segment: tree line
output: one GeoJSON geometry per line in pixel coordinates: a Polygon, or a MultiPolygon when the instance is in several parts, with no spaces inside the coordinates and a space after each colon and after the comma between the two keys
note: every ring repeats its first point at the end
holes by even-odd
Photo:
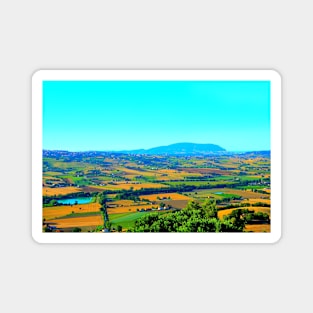
{"type": "Polygon", "coordinates": [[[246,209],[240,209],[234,210],[228,215],[221,219],[218,218],[217,209],[215,201],[207,200],[202,205],[194,201],[189,202],[186,208],[175,212],[163,214],[155,213],[148,214],[135,221],[135,226],[127,230],[130,232],[243,232],[246,224],[260,220],[265,223],[269,223],[269,217],[266,213],[250,211],[246,209]]]}

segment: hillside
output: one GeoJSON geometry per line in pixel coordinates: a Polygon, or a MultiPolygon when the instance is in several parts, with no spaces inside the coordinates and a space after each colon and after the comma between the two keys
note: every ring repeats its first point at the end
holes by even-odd
{"type": "Polygon", "coordinates": [[[186,143],[177,143],[166,146],[154,147],[155,148],[134,150],[120,151],[124,153],[137,154],[160,154],[181,155],[194,155],[209,154],[217,152],[225,152],[226,150],[219,146],[214,144],[206,144],[186,143]]]}

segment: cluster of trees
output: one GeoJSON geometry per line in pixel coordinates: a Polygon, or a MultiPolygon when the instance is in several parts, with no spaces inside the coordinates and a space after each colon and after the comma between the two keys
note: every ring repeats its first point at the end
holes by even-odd
{"type": "Polygon", "coordinates": [[[135,222],[135,226],[127,231],[132,232],[243,232],[246,224],[258,222],[269,223],[269,215],[265,213],[250,211],[246,209],[241,209],[233,210],[229,215],[225,216],[222,220],[218,218],[217,209],[215,201],[207,200],[201,205],[194,201],[189,202],[186,208],[182,210],[170,213],[163,214],[157,213],[152,213],[144,216],[135,222]]]}
{"type": "Polygon", "coordinates": [[[225,197],[222,199],[217,199],[216,202],[217,204],[225,202],[230,202],[232,200],[242,200],[242,198],[243,197],[234,195],[232,196],[225,197]]]}
{"type": "Polygon", "coordinates": [[[102,192],[98,194],[98,202],[103,206],[105,206],[107,201],[107,197],[106,192],[102,192]]]}
{"type": "MultiPolygon", "coordinates": [[[[227,209],[241,207],[251,207],[249,206],[256,207],[268,207],[272,206],[268,203],[259,202],[253,203],[252,204],[247,202],[242,202],[244,203],[238,203],[230,204],[223,206],[223,209],[227,209]]],[[[217,200],[217,202],[218,204],[220,200],[217,200]]]]}
{"type": "Polygon", "coordinates": [[[246,222],[243,216],[242,212],[238,211],[235,215],[235,212],[231,217],[220,220],[217,215],[216,203],[207,199],[202,205],[193,201],[190,202],[185,209],[171,213],[162,214],[158,213],[152,213],[144,216],[135,222],[135,226],[127,231],[131,232],[243,232],[246,222]]]}
{"type": "Polygon", "coordinates": [[[115,198],[115,200],[132,200],[139,203],[140,199],[137,192],[136,194],[131,187],[131,189],[129,190],[124,190],[116,195],[115,198]]]}
{"type": "Polygon", "coordinates": [[[47,197],[43,196],[43,207],[49,207],[56,206],[58,204],[57,200],[53,199],[52,199],[49,197],[47,197]]]}

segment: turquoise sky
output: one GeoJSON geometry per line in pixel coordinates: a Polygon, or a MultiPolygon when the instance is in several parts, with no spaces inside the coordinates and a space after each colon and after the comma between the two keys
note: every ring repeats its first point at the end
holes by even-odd
{"type": "Polygon", "coordinates": [[[270,82],[266,81],[110,81],[43,81],[43,149],[59,149],[73,151],[100,150],[116,150],[148,148],[182,142],[205,143],[217,144],[229,151],[270,150],[270,82]]]}

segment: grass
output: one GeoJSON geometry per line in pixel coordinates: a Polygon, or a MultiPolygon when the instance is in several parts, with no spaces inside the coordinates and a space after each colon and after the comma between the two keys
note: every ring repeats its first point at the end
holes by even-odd
{"type": "MultiPolygon", "coordinates": [[[[244,190],[227,188],[213,188],[215,189],[210,189],[210,193],[222,192],[225,194],[235,194],[240,196],[244,198],[251,199],[259,199],[261,195],[261,194],[259,193],[244,190]]],[[[266,195],[262,195],[263,196],[266,198],[268,198],[270,197],[266,195]]]]}
{"type": "Polygon", "coordinates": [[[252,185],[248,186],[242,186],[238,187],[238,189],[249,190],[253,189],[260,190],[264,190],[262,189],[267,188],[267,186],[257,185],[252,185]]]}
{"type": "Polygon", "coordinates": [[[127,229],[134,226],[136,220],[147,214],[149,214],[152,212],[137,212],[135,213],[128,213],[114,214],[110,214],[109,216],[110,222],[111,222],[113,227],[116,226],[121,225],[123,229],[127,229]]]}

